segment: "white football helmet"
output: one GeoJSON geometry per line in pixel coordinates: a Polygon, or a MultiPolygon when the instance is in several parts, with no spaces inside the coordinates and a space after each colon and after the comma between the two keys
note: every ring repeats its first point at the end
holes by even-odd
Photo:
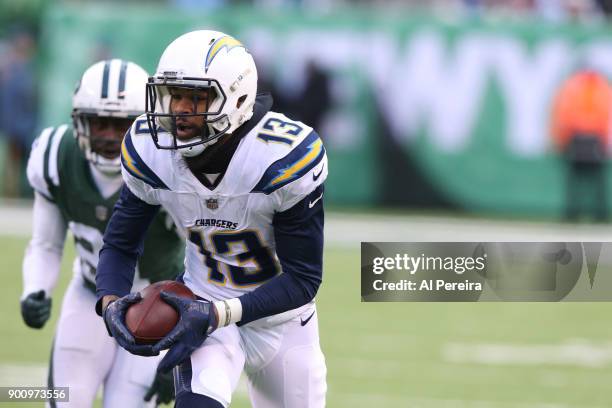
{"type": "Polygon", "coordinates": [[[88,160],[92,162],[99,169],[108,174],[116,174],[120,173],[121,164],[119,154],[114,158],[110,159],[95,151],[95,136],[91,133],[89,120],[93,117],[128,119],[134,120],[138,116],[144,113],[145,107],[145,91],[148,75],[146,71],[135,63],[119,59],[113,59],[95,63],[85,71],[73,94],[72,105],[72,114],[74,129],[79,145],[88,160]]]}
{"type": "Polygon", "coordinates": [[[152,138],[159,149],[178,149],[185,156],[194,156],[201,153],[207,145],[214,144],[222,135],[232,133],[244,123],[252,117],[257,89],[257,70],[252,56],[239,41],[228,35],[217,31],[201,30],[187,33],[177,38],[166,48],[161,57],[156,72],[147,85],[147,102],[146,111],[152,138]],[[195,107],[193,113],[172,113],[170,105],[172,88],[179,88],[212,92],[207,112],[197,112],[197,97],[193,97],[195,107]],[[177,118],[187,118],[198,117],[204,120],[198,135],[188,140],[178,140],[177,135],[177,118]],[[171,134],[172,138],[166,143],[160,141],[157,130],[158,125],[171,134]]]}

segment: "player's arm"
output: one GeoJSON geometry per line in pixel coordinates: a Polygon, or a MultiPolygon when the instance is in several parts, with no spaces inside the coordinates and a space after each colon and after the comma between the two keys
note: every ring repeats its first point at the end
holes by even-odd
{"type": "Polygon", "coordinates": [[[63,125],[56,128],[50,127],[43,130],[33,143],[27,165],[27,174],[28,182],[35,192],[33,211],[33,226],[32,237],[25,254],[22,267],[23,281],[23,292],[21,298],[21,311],[23,319],[28,326],[41,329],[50,316],[51,306],[51,294],[58,281],[60,270],[61,260],[67,228],[66,222],[54,200],[54,192],[59,185],[59,180],[57,176],[59,164],[50,158],[59,156],[51,154],[51,150],[58,148],[67,127],[63,125]]]}
{"type": "MultiPolygon", "coordinates": [[[[96,276],[96,291],[98,299],[96,303],[96,312],[103,317],[109,334],[125,349],[133,354],[146,355],[155,355],[160,353],[148,345],[136,345],[135,340],[125,324],[125,315],[130,305],[140,301],[140,293],[130,293],[135,273],[136,263],[143,250],[145,235],[160,207],[155,190],[166,185],[153,173],[142,158],[133,140],[139,121],[137,120],[124,138],[121,150],[122,176],[125,183],[108,224],[103,239],[104,243],[100,253],[96,276]]],[[[149,139],[136,139],[142,148],[147,148],[140,143],[149,139]]]]}
{"type": "Polygon", "coordinates": [[[228,314],[226,308],[230,308],[231,321],[225,321],[220,316],[220,324],[224,325],[237,322],[245,324],[258,319],[297,308],[311,301],[315,297],[322,280],[323,232],[324,219],[323,200],[324,186],[321,184],[290,209],[275,214],[273,222],[276,250],[282,269],[283,273],[277,276],[256,289],[234,300],[222,302],[214,302],[221,316],[228,314]]]}
{"type": "Polygon", "coordinates": [[[159,354],[147,345],[136,345],[134,337],[127,328],[125,324],[125,314],[130,305],[139,302],[141,298],[139,293],[130,293],[135,272],[136,262],[143,250],[145,233],[159,209],[159,205],[151,205],[142,200],[132,193],[125,184],[121,191],[120,197],[115,206],[103,237],[104,243],[101,250],[96,275],[96,291],[98,299],[96,303],[96,312],[103,317],[109,334],[125,349],[134,354],[149,356],[159,354]]]}
{"type": "Polygon", "coordinates": [[[57,283],[60,272],[61,261],[67,228],[66,223],[57,206],[39,192],[35,192],[33,211],[33,226],[32,237],[26,250],[22,266],[23,280],[23,292],[21,298],[21,313],[24,321],[30,328],[42,328],[50,316],[51,308],[51,294],[57,283]]]}
{"type": "Polygon", "coordinates": [[[99,255],[99,261],[96,274],[96,292],[98,299],[96,310],[99,316],[112,300],[129,294],[132,286],[137,261],[143,250],[145,234],[160,207],[156,205],[151,205],[137,197],[125,184],[121,189],[120,197],[115,206],[103,237],[104,243],[99,255]]]}
{"type": "Polygon", "coordinates": [[[314,299],[322,279],[323,230],[324,218],[323,202],[324,182],[327,176],[327,160],[324,147],[317,133],[313,131],[287,155],[268,168],[254,190],[265,193],[278,204],[272,223],[276,246],[276,252],[282,268],[282,274],[276,276],[254,290],[239,297],[215,303],[215,308],[218,312],[220,327],[232,323],[245,324],[258,319],[277,314],[300,307],[314,299]],[[287,169],[299,177],[287,183],[279,183],[280,187],[274,187],[272,181],[287,176],[287,169]]]}

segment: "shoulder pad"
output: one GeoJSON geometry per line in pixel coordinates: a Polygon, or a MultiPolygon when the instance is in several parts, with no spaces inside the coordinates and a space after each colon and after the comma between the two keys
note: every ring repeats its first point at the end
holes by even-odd
{"type": "MultiPolygon", "coordinates": [[[[285,154],[268,165],[262,176],[254,187],[251,192],[269,194],[294,181],[299,179],[313,169],[325,158],[326,152],[321,139],[315,131],[308,127],[306,130],[299,133],[290,148],[285,154]]],[[[257,137],[261,137],[268,138],[273,136],[261,132],[257,137]]],[[[301,122],[291,122],[298,126],[301,122]]],[[[287,136],[279,136],[283,138],[287,136]]]]}
{"type": "Polygon", "coordinates": [[[140,116],[134,122],[124,138],[121,149],[121,160],[123,168],[132,176],[147,184],[154,189],[168,189],[166,183],[151,169],[150,162],[158,152],[149,134],[149,130],[145,116],[140,116]]]}
{"type": "Polygon", "coordinates": [[[58,160],[61,139],[67,134],[68,125],[65,124],[57,127],[50,127],[43,130],[40,135],[33,143],[27,166],[27,177],[32,188],[47,198],[53,200],[52,189],[60,185],[59,169],[58,160]]]}
{"type": "Polygon", "coordinates": [[[267,143],[271,147],[276,145],[290,148],[294,146],[312,131],[311,127],[301,122],[293,120],[283,114],[275,112],[268,112],[250,133],[256,132],[258,140],[267,143]]]}

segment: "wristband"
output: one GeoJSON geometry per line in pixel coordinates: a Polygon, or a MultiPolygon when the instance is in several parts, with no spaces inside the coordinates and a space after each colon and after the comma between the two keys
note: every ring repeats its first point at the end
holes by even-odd
{"type": "Polygon", "coordinates": [[[219,301],[215,301],[213,304],[217,312],[218,320],[218,327],[224,327],[236,323],[240,321],[242,317],[242,306],[241,301],[237,298],[228,299],[219,301]]]}

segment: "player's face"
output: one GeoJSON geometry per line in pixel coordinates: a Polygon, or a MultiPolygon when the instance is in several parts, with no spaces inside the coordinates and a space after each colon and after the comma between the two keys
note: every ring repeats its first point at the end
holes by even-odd
{"type": "Polygon", "coordinates": [[[91,116],[88,120],[91,134],[90,141],[92,151],[108,159],[113,159],[119,156],[121,145],[123,138],[133,121],[132,119],[91,116]]]}
{"type": "MultiPolygon", "coordinates": [[[[169,92],[171,96],[170,103],[170,112],[174,114],[199,114],[207,112],[211,99],[212,92],[210,90],[174,87],[170,87],[169,92]]],[[[176,135],[179,140],[188,140],[193,138],[199,136],[204,125],[204,117],[200,116],[178,116],[176,119],[176,135]]]]}

